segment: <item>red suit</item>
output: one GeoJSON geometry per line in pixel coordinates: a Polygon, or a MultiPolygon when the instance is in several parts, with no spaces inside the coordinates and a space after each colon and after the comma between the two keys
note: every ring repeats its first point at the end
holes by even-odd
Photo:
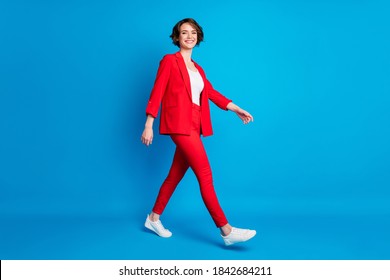
{"type": "Polygon", "coordinates": [[[190,80],[188,72],[183,58],[180,52],[167,55],[161,60],[153,89],[146,109],[146,113],[156,118],[161,104],[160,129],[160,134],[169,134],[176,145],[176,149],[172,165],[168,175],[161,187],[152,211],[161,215],[172,194],[189,167],[194,171],[199,183],[202,197],[205,204],[217,227],[225,226],[228,222],[220,206],[214,190],[211,169],[200,135],[207,136],[213,135],[212,129],[209,104],[209,99],[222,109],[227,110],[227,106],[231,101],[215,90],[206,78],[203,70],[198,64],[194,63],[202,77],[204,82],[204,88],[200,97],[200,106],[193,103],[192,98],[190,80]]]}

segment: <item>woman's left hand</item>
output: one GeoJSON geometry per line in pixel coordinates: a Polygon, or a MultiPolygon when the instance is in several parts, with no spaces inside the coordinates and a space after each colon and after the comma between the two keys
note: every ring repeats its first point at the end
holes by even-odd
{"type": "Polygon", "coordinates": [[[240,108],[238,108],[235,112],[239,118],[243,121],[244,124],[248,124],[251,120],[253,122],[254,119],[253,119],[252,115],[248,112],[240,108]]]}
{"type": "Polygon", "coordinates": [[[232,102],[231,102],[227,105],[227,109],[232,111],[236,113],[237,115],[243,122],[245,124],[249,123],[249,122],[254,120],[251,114],[248,112],[242,109],[238,106],[232,102]]]}

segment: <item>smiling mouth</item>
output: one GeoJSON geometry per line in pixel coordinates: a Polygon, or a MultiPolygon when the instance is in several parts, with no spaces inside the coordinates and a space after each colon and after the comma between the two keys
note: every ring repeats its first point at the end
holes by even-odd
{"type": "Polygon", "coordinates": [[[193,40],[186,40],[185,42],[190,44],[196,42],[193,40]]]}

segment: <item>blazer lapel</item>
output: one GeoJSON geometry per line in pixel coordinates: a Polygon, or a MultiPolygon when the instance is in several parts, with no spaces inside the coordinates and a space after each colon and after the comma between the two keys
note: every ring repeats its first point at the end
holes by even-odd
{"type": "Polygon", "coordinates": [[[188,72],[183,58],[179,51],[178,53],[177,51],[176,56],[178,65],[187,90],[187,92],[192,101],[192,96],[191,89],[190,80],[188,72]]]}

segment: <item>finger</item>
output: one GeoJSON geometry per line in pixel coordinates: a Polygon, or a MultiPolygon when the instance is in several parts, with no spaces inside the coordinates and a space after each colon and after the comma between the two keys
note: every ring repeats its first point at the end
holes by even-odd
{"type": "Polygon", "coordinates": [[[247,122],[253,121],[253,117],[249,114],[250,115],[246,116],[246,119],[249,121],[247,122]]]}
{"type": "Polygon", "coordinates": [[[250,118],[253,119],[253,117],[250,113],[245,111],[245,115],[244,113],[245,116],[250,118]]]}

